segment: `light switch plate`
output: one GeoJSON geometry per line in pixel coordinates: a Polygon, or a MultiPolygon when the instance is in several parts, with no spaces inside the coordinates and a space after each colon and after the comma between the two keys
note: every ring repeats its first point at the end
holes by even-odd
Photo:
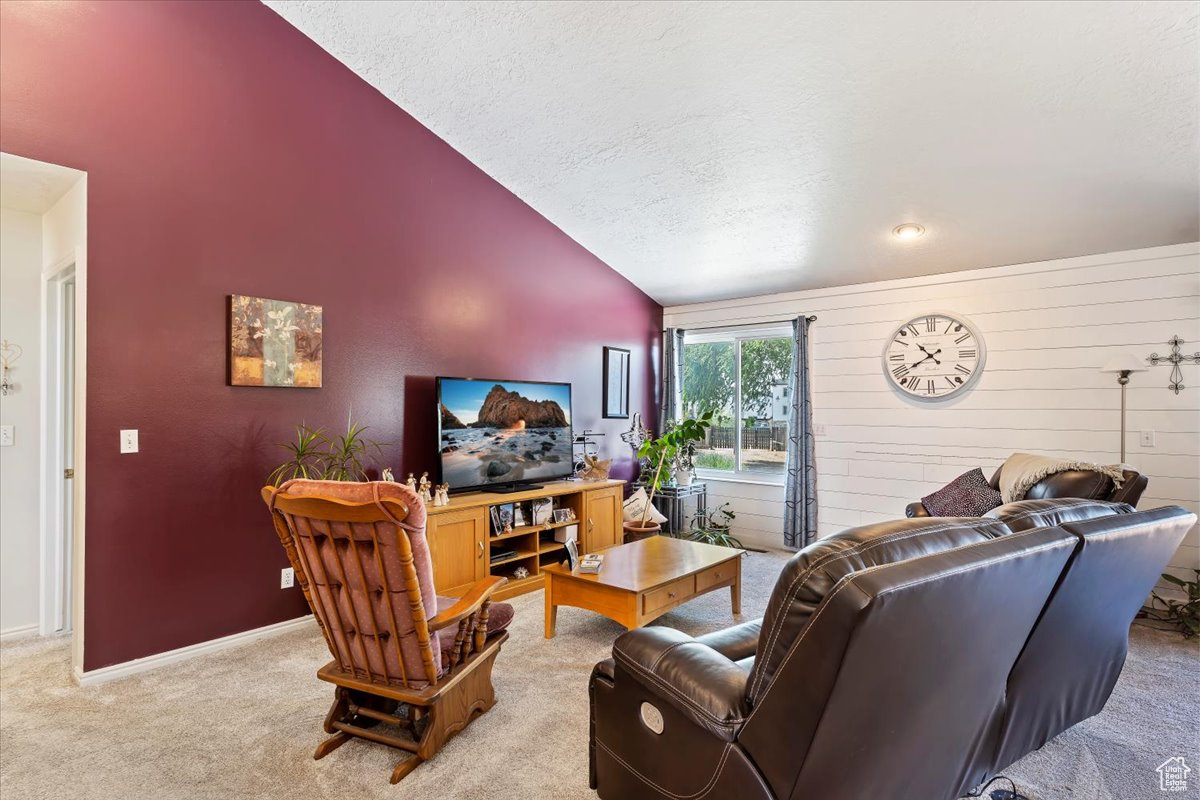
{"type": "Polygon", "coordinates": [[[2,425],[0,428],[0,447],[9,447],[14,446],[15,442],[14,438],[15,434],[13,425],[2,425]]]}
{"type": "Polygon", "coordinates": [[[139,452],[138,433],[138,429],[124,429],[120,431],[120,453],[125,454],[139,452]]]}
{"type": "Polygon", "coordinates": [[[1141,433],[1140,443],[1142,447],[1152,448],[1156,446],[1155,439],[1155,431],[1151,430],[1143,430],[1141,433]]]}

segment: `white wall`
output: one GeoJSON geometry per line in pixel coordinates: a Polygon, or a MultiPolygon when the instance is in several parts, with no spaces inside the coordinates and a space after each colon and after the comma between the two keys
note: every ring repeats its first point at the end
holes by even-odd
{"type": "MultiPolygon", "coordinates": [[[[1170,351],[1164,342],[1176,333],[1186,341],[1185,352],[1200,352],[1200,243],[1092,256],[664,309],[664,324],[687,329],[787,319],[803,313],[819,315],[812,329],[814,424],[825,431],[817,439],[819,526],[822,537],[851,526],[903,517],[905,504],[937,489],[966,470],[980,465],[988,477],[1010,452],[1021,450],[1114,464],[1119,458],[1119,391],[1114,376],[1097,370],[1112,355],[1126,350],[1139,356],[1170,351]],[[980,329],[989,351],[984,375],[967,396],[941,404],[920,404],[900,398],[884,381],[880,357],[886,337],[904,320],[939,309],[964,315],[980,329]]],[[[1183,365],[1185,389],[1178,396],[1167,390],[1168,366],[1133,375],[1128,394],[1127,461],[1150,477],[1140,508],[1176,504],[1200,513],[1200,366],[1183,365]],[[1155,430],[1156,447],[1141,447],[1139,432],[1155,430]]],[[[710,485],[710,506],[729,500],[737,514],[736,533],[749,543],[782,545],[782,487],[714,480],[710,485]]],[[[1197,530],[1191,530],[1171,565],[1179,574],[1200,564],[1197,530]]]]}
{"type": "Polygon", "coordinates": [[[18,631],[38,624],[39,553],[40,543],[39,518],[40,453],[40,278],[42,251],[42,215],[4,208],[0,210],[0,337],[21,346],[23,354],[11,373],[18,390],[0,399],[0,424],[15,426],[15,445],[0,449],[0,634],[18,631]]]}

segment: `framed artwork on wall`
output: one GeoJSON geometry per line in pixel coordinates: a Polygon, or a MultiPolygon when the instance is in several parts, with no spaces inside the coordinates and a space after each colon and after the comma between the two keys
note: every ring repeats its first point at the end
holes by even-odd
{"type": "Polygon", "coordinates": [[[630,350],[605,346],[604,350],[603,365],[603,418],[629,418],[630,380],[630,350]]]}
{"type": "Polygon", "coordinates": [[[229,298],[228,320],[229,324],[228,381],[231,386],[256,386],[320,388],[322,384],[323,311],[322,306],[231,294],[229,298]]]}

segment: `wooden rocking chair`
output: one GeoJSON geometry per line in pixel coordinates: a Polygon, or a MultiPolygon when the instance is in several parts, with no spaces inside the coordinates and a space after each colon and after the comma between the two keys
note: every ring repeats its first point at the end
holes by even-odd
{"type": "Polygon", "coordinates": [[[390,781],[395,784],[422,762],[433,757],[447,740],[496,703],[490,670],[505,639],[512,606],[489,601],[492,593],[506,581],[502,576],[479,581],[461,598],[439,612],[428,545],[425,539],[425,508],[419,497],[405,486],[393,483],[351,483],[293,480],[278,488],[266,487],[261,491],[298,581],[334,658],[317,672],[318,677],[335,685],[334,701],[323,723],[330,736],[316,748],[314,759],[322,758],[355,736],[413,753],[394,768],[390,781]],[[393,733],[380,728],[399,728],[393,733]]]}

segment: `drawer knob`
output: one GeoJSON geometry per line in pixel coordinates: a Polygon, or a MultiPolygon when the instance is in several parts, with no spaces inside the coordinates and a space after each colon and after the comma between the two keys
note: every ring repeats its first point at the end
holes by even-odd
{"type": "Polygon", "coordinates": [[[668,595],[667,595],[669,599],[677,597],[675,592],[668,592],[668,595]]]}
{"type": "Polygon", "coordinates": [[[718,572],[717,571],[714,575],[715,578],[718,579],[722,578],[722,573],[718,572]]]}

